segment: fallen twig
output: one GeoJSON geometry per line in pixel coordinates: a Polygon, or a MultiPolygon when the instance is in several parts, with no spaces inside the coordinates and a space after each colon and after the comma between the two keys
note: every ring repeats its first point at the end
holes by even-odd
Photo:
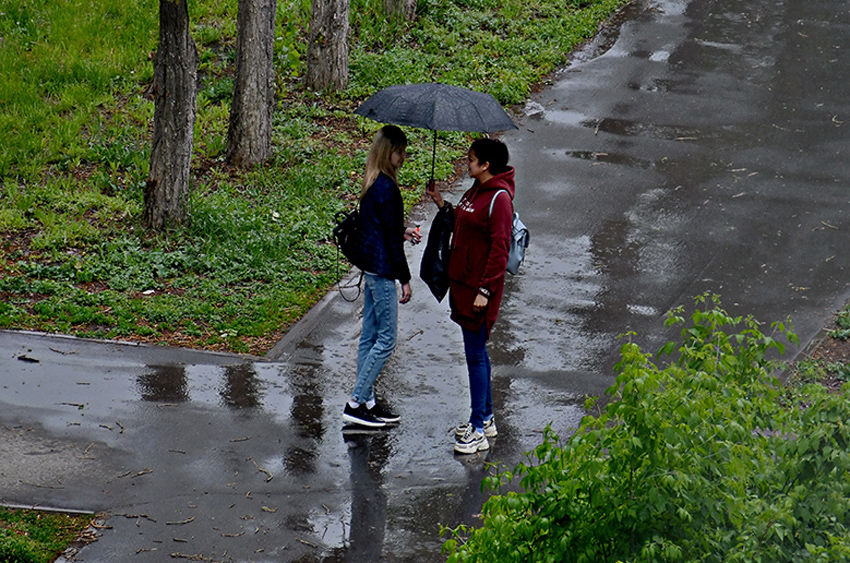
{"type": "Polygon", "coordinates": [[[32,487],[48,489],[57,490],[61,490],[65,488],[62,486],[43,485],[26,481],[24,480],[19,481],[25,485],[32,486],[32,487]]]}
{"type": "Polygon", "coordinates": [[[188,518],[188,519],[180,521],[168,521],[167,520],[166,525],[184,525],[193,522],[195,518],[193,517],[188,518]]]}
{"type": "Polygon", "coordinates": [[[132,519],[137,519],[137,526],[138,524],[138,520],[142,519],[143,518],[151,522],[156,523],[157,521],[146,514],[122,514],[119,516],[124,516],[125,518],[132,519]]]}
{"type": "Polygon", "coordinates": [[[184,559],[195,561],[211,561],[214,559],[203,556],[199,554],[186,554],[175,552],[170,554],[171,558],[184,559]]]}
{"type": "Polygon", "coordinates": [[[62,402],[58,404],[60,405],[71,406],[75,407],[80,410],[84,409],[86,404],[67,402],[62,402]]]}
{"type": "Polygon", "coordinates": [[[273,478],[273,474],[269,471],[259,466],[253,458],[247,458],[254,464],[258,471],[259,471],[268,475],[267,479],[264,481],[268,482],[272,480],[273,478]]]}

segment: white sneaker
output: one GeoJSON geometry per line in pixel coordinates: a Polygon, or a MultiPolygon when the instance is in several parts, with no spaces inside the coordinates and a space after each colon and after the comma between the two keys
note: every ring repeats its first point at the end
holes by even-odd
{"type": "MultiPolygon", "coordinates": [[[[484,435],[490,438],[497,436],[498,434],[495,422],[495,418],[494,417],[483,422],[483,429],[484,435]]],[[[461,438],[468,427],[471,427],[471,423],[468,422],[455,427],[455,434],[456,438],[461,438]]]]}
{"type": "Polygon", "coordinates": [[[462,436],[456,439],[454,450],[459,453],[466,454],[471,454],[480,451],[488,450],[490,446],[486,436],[481,432],[474,430],[470,424],[465,430],[462,436]]]}

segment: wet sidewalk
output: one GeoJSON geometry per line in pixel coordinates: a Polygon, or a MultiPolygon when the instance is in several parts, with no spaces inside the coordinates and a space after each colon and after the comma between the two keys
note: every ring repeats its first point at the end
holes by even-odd
{"type": "MultiPolygon", "coordinates": [[[[331,292],[263,358],[14,332],[0,332],[0,488],[3,504],[107,513],[99,541],[84,548],[74,560],[90,562],[160,562],[171,558],[207,561],[441,561],[439,527],[474,522],[485,496],[480,485],[493,463],[511,467],[538,443],[548,422],[566,435],[580,420],[583,399],[553,373],[536,379],[515,377],[515,366],[505,363],[500,347],[493,343],[494,397],[500,430],[487,454],[460,456],[453,453],[453,428],[468,416],[467,377],[459,328],[449,320],[447,300],[439,304],[420,280],[413,279],[414,301],[400,307],[399,344],[379,380],[378,393],[404,417],[400,426],[381,431],[344,431],[341,410],[353,387],[362,303],[355,288],[331,292]]],[[[433,209],[417,208],[409,221],[426,225],[433,209]]],[[[425,245],[406,247],[414,273],[425,245]]]]}
{"type": "Polygon", "coordinates": [[[11,332],[0,333],[0,367],[3,408],[0,414],[0,484],[3,504],[104,512],[109,515],[99,541],[83,549],[76,561],[163,561],[170,557],[208,561],[439,561],[439,526],[473,522],[484,498],[480,486],[489,462],[515,463],[524,451],[536,445],[546,424],[552,420],[564,433],[580,419],[577,398],[531,381],[514,380],[507,366],[494,368],[494,401],[500,414],[498,435],[488,455],[455,456],[452,449],[453,427],[467,415],[468,393],[459,331],[421,282],[415,282],[415,303],[402,307],[399,344],[380,381],[379,392],[404,418],[398,427],[380,431],[344,432],[340,412],[354,381],[361,300],[350,303],[331,292],[293,331],[273,352],[276,360],[11,332]]]}
{"type": "MultiPolygon", "coordinates": [[[[666,312],[706,291],[720,293],[728,310],[770,322],[791,316],[804,348],[850,296],[850,256],[846,252],[850,202],[850,108],[845,92],[850,60],[839,55],[850,46],[850,14],[828,1],[742,4],[732,0],[639,0],[628,10],[622,28],[608,30],[529,104],[517,131],[504,134],[517,170],[517,208],[531,231],[531,246],[520,276],[509,277],[502,312],[490,345],[498,435],[486,456],[454,456],[450,429],[467,416],[468,394],[460,331],[415,275],[413,302],[400,307],[399,345],[379,381],[379,393],[404,417],[399,427],[372,434],[343,435],[341,409],[353,384],[362,299],[349,303],[332,291],[264,359],[0,331],[0,500],[5,503],[107,512],[101,539],[80,551],[78,561],[105,563],[186,560],[232,562],[441,561],[439,526],[474,522],[484,497],[479,487],[491,461],[511,467],[540,441],[546,423],[565,435],[579,423],[585,395],[600,395],[612,382],[620,334],[631,329],[645,350],[652,353],[673,336],[661,326],[666,312]]],[[[426,206],[409,218],[427,231],[431,209],[426,206]]],[[[422,246],[408,247],[411,269],[416,274],[422,246]]]]}

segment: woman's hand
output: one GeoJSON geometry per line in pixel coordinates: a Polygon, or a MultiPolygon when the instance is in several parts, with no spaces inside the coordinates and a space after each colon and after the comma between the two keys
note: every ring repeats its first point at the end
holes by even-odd
{"type": "Polygon", "coordinates": [[[429,180],[426,186],[426,195],[430,196],[435,203],[437,204],[438,208],[442,208],[444,204],[444,201],[440,192],[437,188],[435,180],[429,180]]]}
{"type": "Polygon", "coordinates": [[[480,293],[476,295],[473,304],[473,311],[478,313],[486,309],[489,302],[489,299],[480,293]]]}
{"type": "Polygon", "coordinates": [[[405,228],[404,239],[408,241],[414,245],[418,244],[421,240],[421,234],[418,227],[415,228],[411,227],[405,228]]]}
{"type": "Polygon", "coordinates": [[[412,289],[409,283],[405,284],[402,284],[402,296],[399,303],[403,304],[407,303],[411,300],[412,296],[412,289]]]}

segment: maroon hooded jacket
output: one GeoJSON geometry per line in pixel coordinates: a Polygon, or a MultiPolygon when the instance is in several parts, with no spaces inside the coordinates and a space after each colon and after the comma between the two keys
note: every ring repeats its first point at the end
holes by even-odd
{"type": "Polygon", "coordinates": [[[486,321],[488,339],[498,315],[503,292],[506,268],[509,253],[513,212],[513,199],[515,192],[514,169],[510,167],[505,171],[495,176],[482,185],[476,180],[472,187],[464,194],[454,210],[454,224],[448,273],[450,289],[451,318],[465,329],[476,331],[486,321]],[[478,314],[473,311],[473,302],[480,289],[490,293],[487,308],[478,314]],[[494,197],[496,198],[490,215],[490,207],[494,197]],[[498,192],[505,190],[507,194],[498,192]]]}

